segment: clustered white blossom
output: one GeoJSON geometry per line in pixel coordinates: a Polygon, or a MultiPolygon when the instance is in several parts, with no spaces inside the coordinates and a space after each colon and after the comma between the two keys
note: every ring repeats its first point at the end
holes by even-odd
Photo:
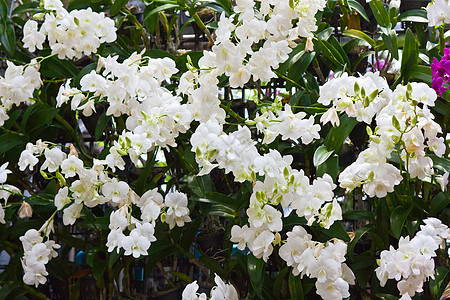
{"type": "Polygon", "coordinates": [[[26,66],[17,66],[13,63],[7,60],[7,68],[3,77],[0,76],[0,126],[3,126],[4,122],[10,118],[7,113],[13,105],[19,106],[22,103],[29,103],[29,99],[33,97],[33,94],[36,89],[39,89],[42,83],[40,75],[38,71],[40,65],[34,59],[26,66]]]}
{"type": "Polygon", "coordinates": [[[280,247],[279,254],[282,259],[286,261],[287,265],[293,267],[292,274],[303,276],[305,274],[311,278],[317,278],[316,284],[317,294],[326,300],[342,299],[350,296],[349,289],[349,284],[354,284],[355,276],[349,267],[344,263],[347,250],[347,244],[338,239],[334,239],[325,243],[316,242],[311,240],[312,236],[301,226],[295,226],[292,231],[287,233],[288,238],[285,244],[280,247]]]}
{"type": "Polygon", "coordinates": [[[221,278],[216,274],[215,279],[216,286],[212,288],[209,299],[205,293],[200,293],[202,294],[197,293],[199,287],[196,281],[193,282],[187,285],[183,291],[182,296],[182,300],[204,300],[208,299],[213,300],[239,300],[238,294],[234,286],[230,284],[225,284],[221,278]]]}
{"type": "MultiPolygon", "coordinates": [[[[387,161],[394,155],[400,159],[412,178],[422,179],[433,174],[433,163],[430,157],[427,157],[425,152],[427,148],[440,157],[445,153],[445,146],[444,139],[436,136],[443,131],[438,124],[433,121],[434,117],[428,107],[433,106],[437,97],[435,91],[424,83],[411,82],[406,86],[400,85],[392,92],[381,77],[375,72],[360,78],[350,77],[344,74],[343,78],[332,79],[321,88],[321,103],[328,105],[331,98],[334,106],[329,111],[335,109],[334,107],[347,107],[343,110],[350,116],[356,116],[357,120],[361,110],[367,110],[372,107],[371,112],[362,114],[369,119],[361,119],[369,125],[374,116],[377,126],[374,132],[368,127],[371,140],[367,149],[360,153],[356,161],[344,170],[339,176],[340,186],[350,191],[362,185],[365,192],[371,197],[384,197],[389,193],[394,191],[394,186],[399,184],[403,178],[400,170],[387,161]],[[363,85],[365,90],[376,96],[364,96],[366,100],[360,101],[363,85]],[[338,85],[340,91],[336,99],[338,85]],[[356,103],[360,103],[360,107],[356,108],[356,103]],[[355,103],[354,97],[359,98],[355,103]],[[354,91],[359,89],[359,94],[354,91]],[[344,103],[348,100],[348,104],[339,104],[344,103]],[[380,83],[375,86],[374,82],[380,83]]],[[[330,119],[331,120],[338,120],[337,116],[330,119]]],[[[321,120],[326,123],[329,120],[321,120]]]]}
{"type": "Polygon", "coordinates": [[[177,192],[167,193],[164,203],[162,195],[158,193],[156,188],[146,192],[140,197],[133,193],[132,203],[140,208],[142,221],[131,216],[131,203],[122,203],[119,209],[111,214],[109,227],[111,231],[107,239],[107,245],[109,253],[115,249],[119,253],[121,247],[125,250],[125,255],[133,255],[136,259],[142,255],[147,255],[147,252],[152,242],[156,241],[154,234],[154,229],[156,222],[161,212],[161,208],[168,208],[160,218],[167,223],[171,229],[176,225],[180,227],[184,226],[185,222],[190,222],[189,211],[187,207],[187,198],[185,194],[177,192]],[[123,233],[126,229],[130,230],[128,236],[123,233]]]}
{"type": "Polygon", "coordinates": [[[106,16],[103,12],[99,13],[93,12],[91,8],[80,10],[73,10],[69,12],[63,7],[63,3],[58,0],[43,0],[42,8],[46,11],[43,17],[44,21],[38,31],[38,23],[34,20],[28,20],[25,24],[23,30],[24,38],[23,36],[24,47],[33,53],[36,49],[42,49],[47,35],[47,37],[52,53],[58,55],[58,58],[62,59],[66,58],[71,59],[75,57],[80,59],[82,55],[89,55],[96,52],[100,45],[105,42],[110,43],[116,41],[116,30],[114,21],[106,16]]]}
{"type": "Polygon", "coordinates": [[[44,239],[41,235],[41,229],[39,232],[35,229],[29,229],[25,234],[19,238],[22,243],[24,251],[24,256],[22,259],[22,265],[24,272],[23,280],[25,284],[38,286],[40,284],[44,284],[47,280],[45,276],[48,275],[45,266],[51,259],[57,257],[58,253],[54,250],[60,249],[60,245],[55,243],[55,241],[51,240],[44,241],[44,239]]]}
{"type": "Polygon", "coordinates": [[[335,126],[339,126],[339,112],[344,112],[350,117],[356,117],[358,122],[363,122],[370,124],[374,116],[379,113],[384,106],[388,104],[392,94],[392,92],[385,78],[379,76],[379,72],[374,73],[368,72],[360,77],[349,76],[346,72],[340,77],[334,78],[320,87],[320,95],[318,102],[326,106],[331,103],[332,107],[321,117],[320,121],[324,124],[330,122],[335,126]]]}
{"type": "MultiPolygon", "coordinates": [[[[223,12],[218,23],[218,28],[215,32],[216,39],[210,51],[205,51],[198,64],[200,69],[192,68],[181,76],[179,92],[188,96],[188,100],[195,108],[194,119],[205,124],[212,116],[220,122],[224,121],[225,113],[219,106],[220,102],[218,98],[218,81],[217,77],[224,74],[229,77],[229,83],[231,87],[243,87],[253,76],[253,80],[269,81],[277,75],[272,71],[289,58],[288,54],[293,50],[289,47],[297,45],[292,41],[300,37],[311,37],[313,31],[317,29],[315,15],[319,11],[324,9],[327,1],[319,0],[301,0],[297,1],[281,0],[276,1],[266,0],[261,1],[245,0],[237,0],[234,9],[235,13],[227,18],[223,12]]],[[[298,120],[304,118],[297,115],[298,120]]]]}
{"type": "Polygon", "coordinates": [[[258,131],[263,133],[264,135],[263,143],[268,144],[272,143],[279,134],[283,140],[289,139],[295,141],[301,138],[302,143],[306,145],[310,143],[315,139],[320,137],[319,132],[321,128],[319,124],[314,124],[314,116],[311,115],[307,120],[305,112],[293,113],[289,104],[284,105],[284,111],[277,98],[274,103],[269,107],[263,107],[261,110],[262,114],[257,113],[256,117],[251,121],[246,122],[249,124],[255,124],[258,131]]]}
{"type": "MultiPolygon", "coordinates": [[[[266,262],[273,250],[272,244],[279,243],[279,232],[283,229],[282,218],[282,213],[276,207],[280,204],[284,210],[290,209],[294,210],[298,216],[306,218],[310,226],[316,220],[323,228],[329,228],[336,220],[342,220],[342,211],[340,206],[336,199],[333,200],[333,189],[337,186],[332,183],[332,178],[327,174],[320,178],[315,179],[313,184],[309,184],[309,179],[303,172],[291,169],[287,166],[285,166],[283,171],[275,172],[273,177],[266,174],[266,178],[264,182],[256,181],[253,194],[250,199],[250,205],[247,211],[249,226],[245,225],[241,227],[237,225],[234,225],[231,232],[232,237],[230,241],[238,243],[238,249],[243,250],[247,246],[252,253],[258,258],[263,258],[266,262]]],[[[280,156],[278,161],[280,166],[288,165],[292,161],[292,157],[285,157],[283,161],[280,156]]],[[[266,155],[267,157],[275,153],[280,154],[274,151],[266,155]]]]}
{"type": "Polygon", "coordinates": [[[121,157],[128,154],[135,164],[141,155],[153,150],[156,144],[161,147],[176,146],[175,139],[179,134],[187,131],[192,121],[193,107],[187,104],[182,104],[182,98],[172,95],[162,84],[178,71],[173,60],[169,58],[154,59],[135,53],[122,62],[118,62],[118,56],[104,58],[100,57],[98,64],[97,71],[92,71],[80,79],[81,90],[70,86],[70,81],[61,86],[57,98],[58,107],[69,101],[73,110],[82,110],[84,115],[90,116],[95,109],[95,101],[105,101],[109,104],[106,113],[117,117],[123,114],[129,115],[126,122],[126,129],[110,149],[110,152],[106,158],[109,167],[114,171],[116,167],[123,170],[125,163],[121,157]]]}
{"type": "MultiPolygon", "coordinates": [[[[171,227],[184,226],[185,222],[190,222],[188,203],[186,195],[178,192],[170,192],[166,195],[164,203],[162,197],[156,189],[148,191],[140,197],[132,190],[126,182],[110,177],[104,167],[109,163],[104,160],[94,160],[93,168],[86,168],[74,147],[72,146],[68,155],[59,147],[39,140],[35,145],[28,143],[25,150],[21,154],[19,161],[19,167],[23,172],[27,167],[31,170],[38,164],[40,155],[45,158],[40,168],[41,174],[47,178],[52,177],[57,178],[62,186],[58,191],[53,202],[57,210],[63,210],[63,225],[73,225],[80,216],[84,206],[91,208],[106,203],[119,208],[110,214],[110,227],[111,231],[107,239],[108,251],[124,249],[126,255],[132,255],[136,258],[142,255],[146,255],[151,243],[155,241],[154,232],[155,223],[163,208],[164,217],[160,219],[171,227]],[[138,207],[141,212],[141,221],[131,216],[131,212],[134,206],[138,207]],[[123,234],[126,229],[130,231],[128,235],[123,234]]],[[[38,277],[41,283],[46,281],[41,277],[45,275],[45,268],[38,277]]],[[[25,273],[30,270],[28,264],[24,264],[25,273]]],[[[34,284],[39,281],[25,280],[34,284]]],[[[3,170],[0,174],[2,178],[3,170]]]]}
{"type": "Polygon", "coordinates": [[[435,258],[438,248],[445,249],[445,245],[450,242],[450,229],[438,219],[434,218],[428,218],[424,221],[425,225],[420,225],[420,231],[410,240],[409,236],[400,238],[397,250],[391,245],[389,250],[385,250],[381,252],[379,263],[379,267],[375,270],[377,276],[381,283],[381,287],[385,285],[388,279],[394,279],[398,282],[397,286],[399,290],[402,300],[410,300],[415,294],[423,291],[423,283],[431,277],[434,279],[434,263],[433,256],[435,258]]]}
{"type": "Polygon", "coordinates": [[[426,8],[427,12],[427,18],[429,22],[429,26],[440,26],[444,24],[449,24],[450,22],[450,7],[448,1],[449,0],[434,0],[430,2],[426,8]]]}

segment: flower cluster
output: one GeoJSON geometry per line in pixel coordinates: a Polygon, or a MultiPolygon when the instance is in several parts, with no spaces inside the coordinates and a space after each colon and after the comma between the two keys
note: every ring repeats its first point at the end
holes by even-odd
{"type": "Polygon", "coordinates": [[[268,144],[272,143],[279,134],[283,140],[291,139],[291,140],[296,141],[301,138],[302,143],[306,145],[319,138],[320,125],[314,123],[314,116],[310,116],[307,120],[304,112],[293,113],[291,107],[287,103],[284,107],[284,110],[281,110],[282,107],[276,99],[273,105],[269,107],[264,107],[261,109],[262,115],[257,114],[253,121],[246,122],[253,125],[254,121],[258,131],[263,133],[264,135],[263,143],[268,144]]]}
{"type": "Polygon", "coordinates": [[[434,261],[433,259],[436,255],[436,251],[439,247],[444,248],[446,243],[450,242],[450,229],[439,220],[435,218],[429,218],[424,221],[425,225],[420,225],[420,231],[411,239],[408,237],[401,237],[399,241],[398,250],[391,246],[389,250],[382,251],[380,256],[379,267],[375,270],[377,276],[381,283],[381,287],[385,285],[388,279],[394,279],[398,282],[397,286],[402,296],[402,300],[410,299],[414,296],[416,292],[423,292],[423,284],[429,277],[434,278],[434,261]]]}
{"type": "Polygon", "coordinates": [[[114,21],[106,16],[103,12],[99,13],[93,12],[91,8],[80,10],[73,10],[69,12],[63,7],[63,3],[58,0],[43,0],[43,7],[46,12],[43,18],[45,20],[38,31],[38,23],[34,20],[29,20],[25,23],[23,31],[24,35],[23,39],[24,47],[33,52],[37,49],[42,49],[47,35],[49,44],[52,50],[52,54],[57,54],[59,59],[70,58],[80,58],[83,54],[88,55],[95,53],[103,42],[113,43],[116,38],[116,30],[114,21]]]}
{"type": "Polygon", "coordinates": [[[264,156],[272,157],[272,161],[266,160],[273,166],[285,166],[283,170],[274,172],[271,176],[267,174],[264,182],[257,181],[254,186],[254,191],[250,199],[250,207],[246,210],[250,227],[234,225],[231,232],[231,241],[237,243],[240,250],[244,250],[246,246],[258,258],[262,258],[266,261],[272,253],[274,244],[279,243],[279,232],[283,229],[282,218],[282,213],[275,208],[280,204],[286,210],[293,210],[301,217],[305,217],[311,226],[316,219],[321,227],[329,228],[337,220],[343,219],[340,205],[333,198],[333,189],[337,186],[332,183],[331,177],[327,174],[320,178],[314,180],[313,184],[309,184],[309,180],[302,171],[293,170],[289,167],[292,157],[274,159],[277,152],[272,152],[264,156]]]}
{"type": "Polygon", "coordinates": [[[449,75],[450,77],[450,49],[446,48],[444,51],[444,55],[439,62],[435,56],[431,65],[432,75],[432,88],[441,96],[448,88],[450,84],[449,75]]]}
{"type": "Polygon", "coordinates": [[[42,83],[38,70],[40,65],[33,59],[28,66],[17,66],[7,60],[7,68],[5,72],[4,77],[0,77],[0,126],[3,126],[4,122],[10,118],[7,113],[13,105],[19,106],[22,103],[28,103],[28,100],[33,97],[34,91],[40,87],[42,83]]]}
{"type": "MultiPolygon", "coordinates": [[[[238,294],[234,286],[230,284],[225,284],[221,278],[216,274],[215,279],[216,286],[212,288],[209,300],[239,300],[238,294]]],[[[204,300],[208,299],[206,293],[200,293],[202,294],[197,293],[199,287],[196,281],[194,281],[186,286],[182,294],[182,300],[204,300]]]]}
{"type": "Polygon", "coordinates": [[[196,161],[202,168],[199,175],[208,174],[215,166],[224,169],[227,173],[232,172],[236,181],[254,180],[255,176],[255,172],[253,166],[253,162],[256,157],[260,156],[251,137],[251,133],[248,127],[244,126],[239,126],[238,130],[227,134],[223,132],[222,127],[217,121],[213,119],[205,123],[201,123],[191,137],[190,141],[192,146],[192,151],[196,152],[196,161]]]}
{"type": "Polygon", "coordinates": [[[350,117],[356,117],[357,121],[370,124],[374,116],[379,113],[384,106],[388,103],[392,93],[385,79],[379,76],[378,72],[374,73],[368,72],[360,77],[349,76],[346,72],[340,77],[334,78],[320,87],[320,95],[318,102],[326,106],[331,103],[332,107],[321,117],[320,121],[324,124],[330,122],[335,126],[339,126],[339,119],[338,112],[344,112],[350,117]]]}
{"type": "Polygon", "coordinates": [[[429,26],[440,26],[444,24],[442,23],[446,23],[446,24],[450,23],[450,11],[449,4],[447,0],[434,0],[430,2],[426,8],[427,12],[427,17],[429,22],[429,26]]]}
{"type": "Polygon", "coordinates": [[[287,0],[275,1],[265,0],[261,1],[245,0],[236,1],[234,9],[235,14],[228,17],[223,13],[220,18],[216,32],[216,39],[210,51],[204,51],[204,55],[199,61],[199,70],[193,67],[181,76],[179,92],[188,96],[189,103],[196,107],[194,115],[195,120],[205,123],[213,116],[217,120],[222,123],[225,117],[225,113],[219,106],[220,102],[218,98],[218,76],[225,74],[229,79],[230,87],[243,87],[250,79],[268,81],[276,76],[273,70],[289,58],[288,54],[293,50],[289,47],[297,45],[292,41],[300,37],[311,37],[313,31],[317,29],[315,15],[319,11],[324,9],[327,1],[317,0],[312,1],[308,0],[291,1],[287,0]]]}
{"type": "MultiPolygon", "coordinates": [[[[422,180],[433,173],[433,162],[425,153],[426,147],[438,156],[442,156],[445,152],[444,138],[436,136],[443,131],[438,124],[433,121],[434,117],[427,106],[433,106],[436,99],[436,93],[424,83],[411,83],[406,86],[399,85],[392,93],[386,91],[388,104],[377,113],[375,118],[377,126],[374,132],[368,127],[370,138],[369,147],[358,155],[357,160],[343,171],[339,177],[340,186],[350,191],[362,185],[365,192],[371,197],[384,197],[394,190],[394,186],[399,184],[402,180],[401,171],[387,161],[394,152],[399,159],[401,164],[405,165],[412,179],[416,177],[422,180]]],[[[327,89],[323,92],[331,93],[327,89]]]]}
{"type": "Polygon", "coordinates": [[[151,243],[155,241],[154,232],[155,223],[161,212],[161,208],[165,211],[162,221],[168,223],[171,229],[176,225],[181,226],[190,221],[186,195],[178,192],[166,194],[165,202],[156,189],[146,192],[140,197],[132,190],[126,182],[110,177],[106,171],[104,165],[108,165],[108,161],[94,160],[93,168],[86,168],[74,147],[71,147],[69,154],[64,153],[60,148],[39,140],[35,145],[28,143],[25,150],[21,154],[19,161],[20,170],[31,169],[40,162],[38,157],[43,156],[45,159],[40,168],[42,175],[47,178],[57,178],[62,186],[57,193],[53,202],[58,210],[63,210],[63,225],[73,225],[80,216],[84,206],[91,207],[106,203],[119,208],[110,214],[110,232],[106,246],[111,253],[116,247],[118,252],[122,247],[125,251],[125,255],[132,255],[136,258],[142,255],[146,255],[151,243]],[[141,220],[137,219],[130,214],[134,206],[141,210],[141,220]],[[127,236],[123,233],[126,228],[130,231],[127,236]]]}
{"type": "Polygon", "coordinates": [[[120,208],[111,214],[109,227],[111,230],[108,236],[106,245],[111,253],[115,248],[118,253],[122,247],[125,251],[125,255],[133,255],[136,259],[142,255],[147,255],[147,252],[152,242],[156,241],[154,234],[154,230],[157,220],[161,213],[161,209],[165,210],[161,216],[161,220],[167,223],[171,229],[176,225],[180,227],[184,226],[185,222],[190,222],[189,211],[187,207],[187,198],[185,194],[177,192],[171,192],[166,195],[164,202],[162,195],[158,193],[156,188],[146,192],[140,197],[134,193],[129,197],[130,201],[120,203],[120,208]],[[141,210],[141,221],[130,215],[133,208],[132,203],[141,210]],[[123,233],[126,229],[130,232],[127,236],[123,233]]]}
{"type": "Polygon", "coordinates": [[[23,280],[25,284],[37,286],[46,282],[46,275],[48,275],[45,266],[51,259],[57,257],[58,253],[54,250],[60,248],[60,245],[55,243],[53,240],[48,240],[44,242],[44,240],[40,232],[34,229],[30,229],[24,234],[26,235],[20,237],[24,251],[24,256],[22,260],[22,264],[24,271],[23,280]]]}
{"type": "Polygon", "coordinates": [[[135,164],[141,155],[154,149],[155,144],[161,147],[176,146],[175,139],[179,134],[188,131],[191,122],[194,108],[187,104],[182,104],[182,98],[173,95],[165,88],[160,85],[178,71],[173,60],[168,58],[154,59],[135,53],[121,63],[117,62],[118,56],[104,58],[100,57],[97,69],[82,77],[80,81],[81,90],[70,86],[70,81],[61,86],[57,98],[58,107],[69,101],[73,110],[82,110],[85,115],[90,116],[95,109],[96,101],[105,101],[109,104],[105,114],[117,116],[124,114],[129,116],[126,122],[126,129],[111,148],[106,160],[113,172],[116,168],[123,169],[125,164],[121,156],[129,154],[131,159],[135,164]],[[144,66],[142,62],[147,62],[144,66]]]}
{"type": "Polygon", "coordinates": [[[350,296],[349,289],[349,284],[354,284],[354,275],[350,268],[344,263],[347,250],[347,244],[340,240],[336,239],[327,242],[326,244],[312,241],[312,237],[302,226],[295,226],[292,231],[287,233],[288,238],[285,244],[280,247],[279,254],[282,259],[286,261],[287,265],[293,267],[292,271],[294,275],[306,275],[312,278],[317,278],[316,284],[317,294],[321,296],[324,300],[342,299],[350,296]]]}

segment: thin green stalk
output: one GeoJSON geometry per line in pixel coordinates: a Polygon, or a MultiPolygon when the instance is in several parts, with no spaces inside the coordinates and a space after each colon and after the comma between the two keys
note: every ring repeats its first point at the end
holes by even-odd
{"type": "Polygon", "coordinates": [[[214,40],[211,35],[211,34],[208,29],[203,22],[197,12],[193,13],[192,12],[190,7],[186,4],[186,7],[194,19],[197,25],[206,35],[208,39],[211,44],[214,44],[214,40]]]}
{"type": "Polygon", "coordinates": [[[228,114],[236,119],[240,122],[245,122],[245,120],[244,118],[240,116],[236,113],[229,107],[223,104],[220,104],[220,107],[226,111],[227,113],[228,114]]]}
{"type": "Polygon", "coordinates": [[[441,25],[439,28],[439,53],[442,57],[444,54],[445,45],[444,30],[444,25],[441,25]]]}
{"type": "Polygon", "coordinates": [[[289,78],[284,75],[283,75],[277,71],[274,71],[275,74],[279,77],[287,81],[292,84],[298,88],[304,89],[304,87],[303,87],[296,82],[289,78]]]}

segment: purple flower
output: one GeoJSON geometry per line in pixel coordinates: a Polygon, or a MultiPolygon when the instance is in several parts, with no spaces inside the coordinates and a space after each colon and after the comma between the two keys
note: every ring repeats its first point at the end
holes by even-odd
{"type": "Polygon", "coordinates": [[[446,48],[444,51],[444,55],[440,61],[433,57],[433,63],[431,64],[432,76],[432,88],[440,95],[447,90],[450,83],[450,49],[446,48]]]}
{"type": "Polygon", "coordinates": [[[386,63],[387,63],[385,59],[379,59],[373,64],[372,71],[373,72],[377,71],[381,70],[380,71],[384,68],[386,63]]]}

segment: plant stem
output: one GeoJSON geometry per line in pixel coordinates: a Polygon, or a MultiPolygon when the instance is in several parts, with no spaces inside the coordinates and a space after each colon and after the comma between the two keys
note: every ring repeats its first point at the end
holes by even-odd
{"type": "Polygon", "coordinates": [[[240,122],[245,122],[245,120],[244,118],[240,116],[229,107],[223,104],[220,104],[220,107],[226,111],[227,113],[228,114],[236,119],[240,122]]]}
{"type": "Polygon", "coordinates": [[[186,7],[192,15],[198,27],[205,33],[207,37],[209,42],[212,44],[214,44],[214,40],[211,35],[211,34],[208,29],[203,22],[200,17],[196,12],[192,14],[191,8],[186,4],[186,7]]]}
{"type": "Polygon", "coordinates": [[[442,57],[444,54],[445,45],[444,30],[444,25],[441,25],[439,28],[439,53],[442,57]]]}

